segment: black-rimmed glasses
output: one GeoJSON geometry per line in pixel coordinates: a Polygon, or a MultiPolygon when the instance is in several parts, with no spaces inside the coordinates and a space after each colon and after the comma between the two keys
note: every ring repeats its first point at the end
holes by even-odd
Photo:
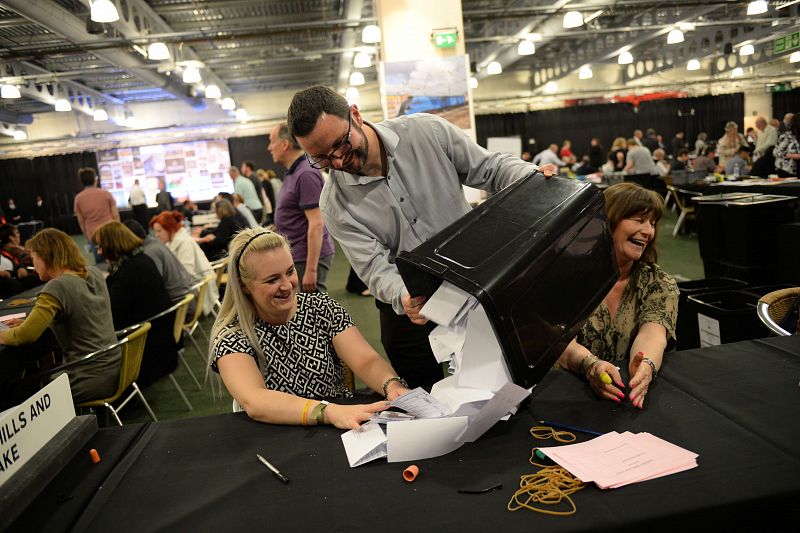
{"type": "Polygon", "coordinates": [[[348,128],[346,138],[338,144],[338,146],[334,151],[327,155],[315,160],[307,153],[305,155],[312,168],[321,169],[329,167],[333,160],[342,159],[346,157],[352,150],[351,138],[352,128],[352,113],[348,113],[348,128]]]}

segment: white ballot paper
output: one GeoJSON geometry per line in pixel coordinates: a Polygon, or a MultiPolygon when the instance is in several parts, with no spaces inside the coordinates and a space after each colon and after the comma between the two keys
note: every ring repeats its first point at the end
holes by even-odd
{"type": "Polygon", "coordinates": [[[341,435],[350,467],[356,467],[376,459],[387,456],[386,437],[383,430],[377,422],[369,421],[362,425],[360,429],[356,430],[351,430],[341,435]]]}
{"type": "Polygon", "coordinates": [[[415,420],[399,421],[378,420],[386,425],[386,435],[375,420],[365,424],[361,430],[351,430],[342,436],[350,466],[354,467],[385,456],[389,462],[409,461],[439,456],[456,450],[466,442],[473,442],[499,421],[515,411],[517,406],[531,392],[514,384],[490,322],[483,308],[475,298],[451,284],[444,282],[422,309],[422,314],[439,325],[429,337],[435,356],[440,362],[449,361],[452,375],[435,384],[430,394],[419,388],[395,399],[391,404],[414,416],[415,420]]]}

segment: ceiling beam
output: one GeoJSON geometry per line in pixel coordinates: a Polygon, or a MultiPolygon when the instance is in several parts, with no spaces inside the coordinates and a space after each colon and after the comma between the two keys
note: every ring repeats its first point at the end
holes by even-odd
{"type": "MultiPolygon", "coordinates": [[[[25,17],[70,41],[81,41],[86,40],[98,42],[102,41],[105,37],[91,35],[86,32],[86,21],[76,16],[56,3],[43,0],[5,0],[4,5],[25,17]]],[[[147,83],[158,87],[197,108],[204,106],[204,102],[197,98],[190,95],[184,85],[174,79],[142,67],[144,63],[125,51],[117,50],[94,51],[96,56],[138,77],[147,83]]]]}

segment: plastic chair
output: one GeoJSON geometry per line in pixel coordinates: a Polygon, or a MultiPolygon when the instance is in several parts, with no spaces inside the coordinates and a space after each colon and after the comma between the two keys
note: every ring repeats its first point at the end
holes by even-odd
{"type": "Polygon", "coordinates": [[[793,334],[783,328],[779,325],[784,319],[795,301],[800,295],[800,287],[795,287],[774,291],[763,296],[757,302],[757,314],[760,320],[774,333],[781,336],[788,336],[793,334]]]}
{"type": "Polygon", "coordinates": [[[136,383],[141,366],[147,334],[151,327],[150,322],[144,322],[117,332],[118,338],[123,337],[113,344],[102,349],[86,355],[75,361],[53,368],[48,369],[42,373],[51,376],[62,371],[72,369],[121,348],[121,362],[118,387],[112,396],[76,404],[78,408],[106,407],[112,415],[119,426],[123,425],[118,413],[125,407],[132,398],[138,396],[151,418],[157,422],[156,416],[136,383]],[[116,408],[112,404],[120,398],[128,388],[133,389],[116,408]]]}
{"type": "MultiPolygon", "coordinates": [[[[195,299],[194,294],[189,293],[171,307],[149,318],[147,322],[153,322],[174,312],[175,313],[173,329],[174,339],[176,343],[180,342],[183,331],[183,327],[191,302],[195,299]]],[[[193,411],[193,407],[175,378],[174,373],[170,373],[167,377],[172,383],[178,393],[190,411],[193,411]]],[[[190,366],[188,365],[181,348],[178,352],[178,357],[185,367],[190,376],[197,386],[200,391],[202,388],[190,366]]]]}
{"type": "Polygon", "coordinates": [[[701,193],[680,189],[669,184],[667,188],[674,200],[680,211],[680,213],[672,233],[673,237],[677,236],[680,229],[689,215],[694,216],[695,210],[695,206],[690,206],[685,203],[681,194],[686,195],[701,196],[701,193]]]}
{"type": "MultiPolygon", "coordinates": [[[[193,336],[198,328],[206,338],[206,346],[209,341],[209,335],[200,324],[199,320],[202,314],[202,307],[201,302],[205,301],[205,296],[208,289],[208,285],[215,280],[214,274],[208,274],[201,281],[197,283],[191,288],[193,292],[197,291],[197,304],[191,317],[182,327],[187,336],[191,341],[197,351],[198,355],[205,365],[207,364],[206,357],[203,350],[193,336]]],[[[208,366],[206,370],[204,382],[208,377],[208,366]]]]}
{"type": "MultiPolygon", "coordinates": [[[[228,261],[228,257],[224,257],[211,263],[213,269],[216,276],[216,284],[218,289],[227,284],[228,278],[227,271],[228,261]]],[[[212,309],[212,313],[216,318],[221,307],[221,303],[218,298],[214,303],[212,309]]]]}

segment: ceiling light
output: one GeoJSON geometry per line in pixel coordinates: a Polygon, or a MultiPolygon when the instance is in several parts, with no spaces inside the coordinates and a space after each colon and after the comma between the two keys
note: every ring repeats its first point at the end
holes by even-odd
{"type": "Polygon", "coordinates": [[[742,77],[744,73],[743,69],[740,67],[735,67],[731,72],[731,78],[740,77],[742,77]]]}
{"type": "Polygon", "coordinates": [[[762,14],[766,12],[768,8],[768,3],[764,0],[754,0],[748,4],[747,13],[748,16],[757,15],[762,14]]]}
{"type": "Polygon", "coordinates": [[[754,53],[754,46],[751,44],[746,44],[740,48],[739,53],[740,56],[744,56],[753,55],[754,53]]]}
{"type": "Polygon", "coordinates": [[[517,53],[518,55],[523,56],[531,55],[535,53],[535,46],[533,42],[526,39],[519,42],[517,53]]]}
{"type": "Polygon", "coordinates": [[[247,120],[249,115],[248,114],[247,110],[244,108],[240,108],[236,109],[235,114],[236,119],[243,122],[247,120]]]}
{"type": "Polygon", "coordinates": [[[632,54],[628,51],[623,51],[618,57],[618,64],[623,65],[631,64],[633,62],[633,58],[632,54]]]}
{"type": "Polygon", "coordinates": [[[19,89],[14,85],[4,84],[0,89],[0,97],[7,99],[11,99],[20,98],[21,96],[19,89]]]}
{"type": "Polygon", "coordinates": [[[355,71],[350,74],[349,81],[351,86],[357,86],[365,84],[365,77],[361,72],[355,71]]]}
{"type": "Polygon", "coordinates": [[[355,87],[348,87],[345,93],[345,97],[349,104],[357,103],[359,99],[360,95],[359,90],[355,87]]]}
{"type": "Polygon", "coordinates": [[[25,140],[28,138],[27,134],[24,130],[20,130],[18,129],[13,132],[13,138],[16,140],[25,140]]]}
{"type": "Polygon", "coordinates": [[[93,114],[93,117],[94,121],[107,121],[109,117],[108,116],[107,112],[103,109],[96,109],[93,114]]]}
{"type": "Polygon", "coordinates": [[[486,71],[488,75],[496,75],[502,73],[502,66],[499,62],[495,61],[493,61],[488,64],[487,69],[486,71]]]}
{"type": "Polygon", "coordinates": [[[198,68],[194,66],[188,66],[184,68],[183,77],[183,82],[188,84],[197,83],[201,81],[201,77],[200,72],[198,68]]]}
{"type": "Polygon", "coordinates": [[[578,11],[568,11],[563,18],[563,28],[567,29],[576,28],[582,26],[584,23],[583,15],[578,11]]]}
{"type": "Polygon", "coordinates": [[[698,59],[690,59],[687,64],[687,70],[690,71],[695,71],[700,69],[701,67],[700,63],[698,59]]]}
{"type": "Polygon", "coordinates": [[[593,73],[589,65],[585,65],[580,68],[579,73],[579,79],[590,79],[593,77],[593,73]]]}
{"type": "Polygon", "coordinates": [[[60,112],[64,112],[71,111],[72,109],[71,105],[68,100],[62,98],[58,98],[55,102],[54,106],[56,111],[60,112]]]}
{"type": "Polygon", "coordinates": [[[477,79],[474,76],[469,78],[469,88],[471,89],[475,89],[478,87],[479,83],[477,79]]]}
{"type": "Polygon", "coordinates": [[[205,98],[212,98],[216,99],[221,97],[221,92],[218,86],[214,84],[210,84],[206,86],[205,93],[205,98]]]}
{"type": "Polygon", "coordinates": [[[667,37],[667,44],[675,44],[680,43],[684,41],[684,36],[682,31],[678,29],[672,29],[669,33],[667,37]]]}
{"type": "Polygon", "coordinates": [[[550,94],[554,93],[558,91],[558,84],[554,81],[548,81],[544,86],[543,88],[544,92],[550,94]]]}
{"type": "Polygon", "coordinates": [[[800,62],[800,51],[796,51],[791,54],[789,59],[790,63],[793,63],[800,62]]]}
{"type": "Polygon", "coordinates": [[[91,20],[96,22],[105,23],[115,22],[115,21],[119,20],[119,14],[114,4],[109,0],[94,0],[91,5],[91,20]]]}
{"type": "Polygon", "coordinates": [[[147,56],[150,60],[154,60],[158,61],[162,60],[166,60],[170,58],[170,53],[168,48],[166,44],[162,42],[152,42],[148,47],[147,52],[147,56]]]}
{"type": "Polygon", "coordinates": [[[366,25],[362,31],[362,42],[367,44],[378,43],[381,41],[381,32],[380,28],[376,25],[366,25]]]}
{"type": "Polygon", "coordinates": [[[232,98],[228,97],[224,98],[223,98],[221,102],[221,106],[223,110],[232,110],[236,108],[236,106],[235,102],[232,98]]]}
{"type": "Polygon", "coordinates": [[[354,68],[368,68],[372,66],[370,55],[364,52],[358,52],[354,58],[354,68]]]}

